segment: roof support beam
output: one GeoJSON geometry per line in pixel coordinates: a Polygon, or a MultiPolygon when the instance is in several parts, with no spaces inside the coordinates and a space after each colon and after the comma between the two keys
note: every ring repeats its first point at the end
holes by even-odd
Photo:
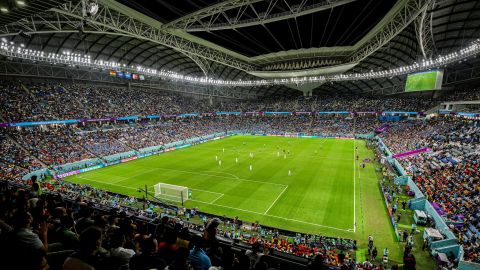
{"type": "Polygon", "coordinates": [[[103,45],[101,49],[96,53],[95,57],[92,58],[95,60],[99,59],[98,58],[108,46],[113,45],[113,43],[117,40],[123,36],[117,36],[111,40],[103,45]]]}
{"type": "Polygon", "coordinates": [[[349,59],[349,62],[357,63],[366,58],[380,48],[387,44],[387,43],[401,32],[421,14],[430,5],[433,0],[403,0],[404,3],[397,6],[398,10],[393,14],[391,18],[385,18],[382,20],[388,20],[385,25],[374,33],[369,33],[365,38],[371,39],[366,44],[359,49],[355,51],[349,59]]]}
{"type": "MultiPolygon", "coordinates": [[[[116,53],[118,51],[122,49],[125,49],[124,46],[136,38],[129,38],[125,40],[121,45],[117,46],[116,47],[110,54],[107,59],[107,61],[111,61],[110,60],[116,53]]],[[[136,44],[131,47],[135,47],[139,45],[140,44],[136,44]]],[[[130,49],[128,50],[124,50],[126,51],[130,51],[130,49]]]]}
{"type": "Polygon", "coordinates": [[[99,8],[98,13],[94,16],[84,18],[82,3],[68,2],[57,8],[53,8],[44,13],[40,13],[20,20],[15,23],[0,27],[0,37],[16,35],[21,31],[26,34],[69,32],[79,32],[81,27],[84,33],[103,33],[111,35],[118,35],[130,37],[153,42],[173,49],[182,53],[188,53],[228,66],[245,71],[255,70],[256,66],[246,62],[248,58],[244,56],[190,35],[182,31],[170,29],[163,27],[161,23],[150,18],[146,17],[131,9],[112,0],[98,0],[99,8]],[[43,24],[46,28],[39,32],[39,28],[43,24]]]}
{"type": "MultiPolygon", "coordinates": [[[[155,48],[160,45],[156,44],[149,47],[144,50],[141,50],[131,58],[127,65],[128,66],[130,66],[134,61],[138,61],[137,58],[139,56],[144,53],[149,51],[150,49],[155,48]]],[[[149,59],[156,54],[169,50],[170,50],[170,48],[162,47],[157,49],[159,50],[157,51],[155,51],[144,57],[143,61],[149,59]]],[[[122,58],[118,61],[123,61],[123,58],[122,58]]],[[[152,62],[153,64],[153,61],[152,62]]]]}
{"type": "Polygon", "coordinates": [[[64,42],[67,42],[74,33],[70,33],[69,35],[65,37],[58,47],[55,53],[58,54],[61,49],[62,49],[64,44],[66,43],[64,42]]]}
{"type": "Polygon", "coordinates": [[[435,52],[435,47],[433,35],[432,28],[433,13],[428,11],[432,10],[436,0],[432,0],[429,5],[425,8],[415,21],[415,29],[418,43],[422,53],[424,59],[428,59],[432,57],[435,52]]]}
{"type": "Polygon", "coordinates": [[[209,17],[208,21],[198,17],[186,16],[174,21],[170,25],[173,27],[184,30],[188,32],[211,31],[242,28],[257,25],[262,25],[273,22],[294,18],[314,13],[350,3],[358,0],[326,0],[322,2],[305,6],[307,1],[303,1],[302,4],[295,6],[289,6],[289,10],[283,12],[275,13],[274,8],[278,0],[268,0],[268,9],[264,12],[258,12],[250,3],[250,7],[255,15],[255,18],[251,18],[251,13],[246,14],[245,11],[240,9],[236,17],[232,18],[223,12],[225,11],[218,10],[204,17],[205,18],[209,17]],[[224,22],[226,18],[227,22],[224,22]]]}
{"type": "Polygon", "coordinates": [[[181,34],[176,31],[158,25],[158,22],[152,25],[141,20],[137,19],[122,10],[127,8],[123,6],[118,6],[119,4],[113,1],[107,0],[99,0],[99,12],[93,17],[83,18],[81,5],[64,4],[62,8],[52,9],[63,21],[70,21],[77,26],[79,21],[84,21],[89,27],[101,32],[112,32],[129,36],[134,37],[138,39],[147,40],[172,48],[182,53],[188,53],[225,65],[245,71],[254,70],[253,66],[218,49],[214,49],[197,42],[184,38],[181,34]]]}
{"type": "Polygon", "coordinates": [[[165,27],[172,28],[179,28],[184,29],[193,24],[197,22],[201,22],[201,20],[207,17],[211,17],[215,15],[223,14],[226,11],[248,5],[259,2],[264,0],[227,0],[207,7],[181,17],[166,24],[165,23],[165,27]]]}
{"type": "Polygon", "coordinates": [[[211,69],[211,62],[206,59],[199,57],[193,54],[185,53],[183,53],[187,56],[195,63],[197,64],[197,65],[202,71],[204,75],[204,76],[208,77],[209,74],[211,69]]]}
{"type": "MultiPolygon", "coordinates": [[[[95,34],[99,35],[98,39],[91,44],[98,46],[103,36],[117,36],[117,40],[122,36],[139,39],[161,45],[186,55],[190,58],[194,57],[201,60],[197,61],[193,60],[198,65],[204,65],[201,69],[205,72],[206,70],[204,62],[216,62],[254,75],[257,66],[254,58],[241,57],[217,46],[209,44],[205,41],[189,39],[187,34],[180,29],[174,30],[163,27],[158,21],[136,15],[132,10],[112,0],[98,0],[100,8],[98,13],[92,17],[83,17],[81,5],[70,1],[59,7],[27,18],[21,19],[15,23],[0,27],[0,36],[15,36],[21,31],[26,34],[80,33],[80,27],[84,34],[95,34]]],[[[385,18],[359,42],[353,46],[345,48],[344,61],[352,66],[361,61],[383,46],[415,20],[421,13],[433,0],[399,0],[385,18]]],[[[322,48],[305,49],[305,54],[314,54],[323,52],[322,48]]],[[[300,11],[304,8],[308,8],[308,1],[304,0],[299,7],[290,7],[291,11],[295,9],[300,11]]],[[[290,77],[290,71],[276,73],[277,77],[290,77]]],[[[301,52],[295,50],[293,57],[304,56],[301,52]]],[[[330,0],[329,3],[340,3],[340,1],[330,0]]],[[[105,49],[100,47],[100,53],[105,49]]],[[[277,55],[272,58],[281,56],[277,55]]]]}

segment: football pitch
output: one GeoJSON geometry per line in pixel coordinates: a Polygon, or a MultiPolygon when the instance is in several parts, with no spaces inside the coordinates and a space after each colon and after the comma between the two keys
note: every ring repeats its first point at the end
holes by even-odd
{"type": "Polygon", "coordinates": [[[192,198],[184,203],[187,208],[198,207],[200,211],[218,215],[231,217],[238,216],[241,220],[295,231],[350,238],[365,241],[368,235],[372,234],[384,246],[389,246],[394,256],[397,244],[393,240],[393,234],[378,184],[378,180],[373,163],[366,163],[366,168],[360,168],[359,164],[364,159],[373,157],[373,152],[367,149],[363,140],[341,139],[295,138],[256,136],[233,136],[222,139],[84,173],[66,178],[66,181],[87,184],[114,192],[139,197],[144,195],[137,190],[146,186],[153,195],[153,186],[158,182],[188,187],[192,192],[192,198]],[[355,158],[355,147],[358,148],[359,162],[355,158]],[[220,166],[217,159],[222,161],[220,166]]]}

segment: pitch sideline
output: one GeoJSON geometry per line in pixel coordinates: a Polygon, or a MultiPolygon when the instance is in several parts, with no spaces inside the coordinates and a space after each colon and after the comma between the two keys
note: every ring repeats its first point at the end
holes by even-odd
{"type": "Polygon", "coordinates": [[[355,234],[356,230],[356,168],[356,157],[357,153],[356,146],[356,141],[354,138],[353,151],[353,157],[354,155],[353,164],[354,169],[353,172],[354,176],[353,177],[353,184],[354,182],[353,189],[353,195],[354,193],[353,200],[353,231],[355,234]]]}

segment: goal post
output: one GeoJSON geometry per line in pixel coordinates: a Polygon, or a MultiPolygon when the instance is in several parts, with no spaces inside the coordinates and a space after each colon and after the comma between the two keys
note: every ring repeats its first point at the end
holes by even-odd
{"type": "Polygon", "coordinates": [[[183,203],[191,198],[191,192],[187,187],[169,184],[163,183],[159,183],[155,185],[154,184],[155,197],[162,199],[181,203],[183,206],[183,203]]]}

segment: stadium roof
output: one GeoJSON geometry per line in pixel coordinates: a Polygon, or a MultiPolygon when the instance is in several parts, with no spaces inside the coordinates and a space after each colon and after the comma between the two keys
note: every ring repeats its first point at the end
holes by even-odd
{"type": "MultiPolygon", "coordinates": [[[[64,51],[91,55],[93,59],[98,59],[173,71],[184,75],[213,77],[226,80],[289,77],[301,74],[317,75],[350,72],[367,72],[407,65],[417,60],[454,51],[480,37],[480,2],[473,0],[374,0],[198,0],[194,1],[88,0],[83,1],[41,0],[24,0],[25,5],[19,6],[15,0],[2,0],[0,6],[9,7],[0,17],[0,36],[28,48],[57,53],[64,51]],[[91,3],[99,4],[99,11],[94,15],[84,13],[91,3]]],[[[402,78],[384,78],[351,82],[341,82],[309,85],[305,88],[333,92],[362,92],[375,90],[401,83],[402,78]]],[[[295,86],[270,86],[254,88],[264,94],[281,94],[292,93],[295,86]]],[[[467,68],[472,64],[462,62],[463,67],[467,68]]]]}

